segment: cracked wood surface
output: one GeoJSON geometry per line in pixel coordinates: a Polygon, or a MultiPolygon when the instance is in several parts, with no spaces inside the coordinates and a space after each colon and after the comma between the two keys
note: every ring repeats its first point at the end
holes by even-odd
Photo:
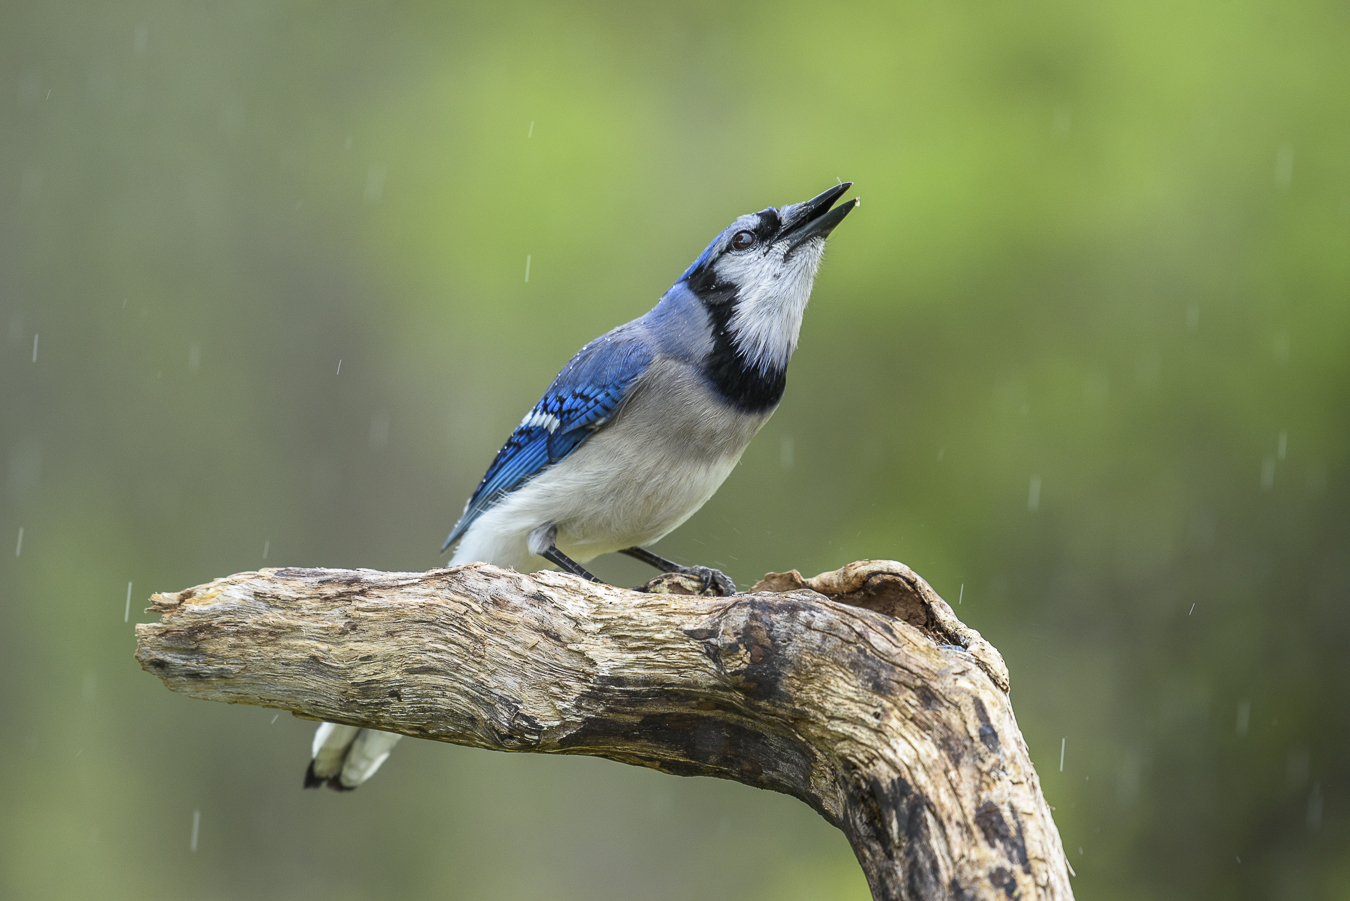
{"type": "Polygon", "coordinates": [[[877,899],[1071,899],[1068,863],[1008,698],[1008,673],[1000,655],[909,568],[893,561],[863,561],[807,580],[797,573],[771,574],[746,593],[727,598],[691,596],[681,576],[660,576],[645,593],[590,583],[558,572],[523,575],[483,564],[413,573],[320,569],[271,569],[235,575],[151,600],[161,622],[137,625],[138,661],[174,691],[196,698],[277,708],[305,717],[489,749],[594,755],[679,775],[716,776],[796,796],[846,833],[877,899]]]}

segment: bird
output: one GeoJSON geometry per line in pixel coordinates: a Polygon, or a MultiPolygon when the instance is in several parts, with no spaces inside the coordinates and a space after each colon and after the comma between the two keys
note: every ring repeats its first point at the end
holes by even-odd
{"type": "MultiPolygon", "coordinates": [[[[725,596],[737,590],[729,577],[712,567],[679,565],[646,549],[689,519],[716,491],[739,461],[748,444],[777,408],[828,236],[861,201],[857,198],[835,206],[853,185],[844,181],[810,199],[741,216],[718,234],[650,311],[585,345],[563,369],[503,445],[470,498],[441,551],[456,545],[449,566],[485,562],[526,572],[541,558],[578,577],[599,582],[583,565],[601,554],[621,552],[662,570],[696,576],[706,590],[725,596]]],[[[370,778],[386,759],[401,735],[325,722],[315,734],[305,786],[351,790],[370,778]]]]}

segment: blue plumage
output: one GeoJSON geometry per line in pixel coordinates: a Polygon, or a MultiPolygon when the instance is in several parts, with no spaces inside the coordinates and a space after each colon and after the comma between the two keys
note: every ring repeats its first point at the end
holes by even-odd
{"type": "Polygon", "coordinates": [[[650,347],[638,339],[631,325],[616,329],[583,347],[564,369],[502,447],[469,500],[463,514],[444,544],[443,551],[459,538],[486,509],[527,480],[571,454],[614,414],[639,376],[648,368],[654,356],[650,347]]]}
{"type": "MultiPolygon", "coordinates": [[[[805,202],[742,216],[716,237],[649,312],[588,344],[570,361],[499,451],[444,545],[457,544],[450,566],[485,563],[526,571],[543,559],[577,576],[595,579],[582,565],[602,554],[620,552],[665,571],[697,576],[705,593],[735,594],[735,584],[721,571],[701,566],[683,566],[645,549],[694,515],[732,472],[749,442],[778,405],[826,238],[857,203],[834,206],[851,185],[842,183],[805,202]]],[[[399,735],[325,723],[316,734],[305,785],[348,790],[364,782],[383,764],[399,735]]]]}

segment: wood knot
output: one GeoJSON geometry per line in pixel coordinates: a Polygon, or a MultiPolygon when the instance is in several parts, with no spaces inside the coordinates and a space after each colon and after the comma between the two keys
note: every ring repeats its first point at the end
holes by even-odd
{"type": "Polygon", "coordinates": [[[804,589],[816,592],[834,601],[870,610],[905,622],[919,629],[935,642],[969,654],[1004,692],[1010,690],[1007,667],[999,653],[973,629],[961,622],[950,607],[927,582],[902,563],[890,560],[865,560],[849,564],[837,570],[806,578],[794,569],[785,573],[770,573],[750,589],[750,593],[763,592],[785,593],[804,589]]]}
{"type": "Polygon", "coordinates": [[[938,637],[938,623],[934,615],[932,602],[923,589],[936,596],[923,580],[902,564],[892,561],[861,561],[808,579],[795,570],[784,573],[770,573],[750,590],[784,592],[803,589],[813,590],[839,602],[871,610],[906,622],[938,637]]]}

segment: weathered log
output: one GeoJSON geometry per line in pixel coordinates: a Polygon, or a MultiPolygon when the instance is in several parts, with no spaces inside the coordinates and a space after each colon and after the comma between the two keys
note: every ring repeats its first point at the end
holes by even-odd
{"type": "MultiPolygon", "coordinates": [[[[490,749],[595,755],[676,774],[715,776],[794,795],[847,834],[877,899],[1070,899],[1068,862],[1009,702],[1007,671],[999,654],[908,567],[892,561],[865,561],[813,578],[773,573],[746,594],[718,598],[623,590],[552,572],[525,575],[484,565],[410,573],[315,569],[277,569],[243,573],[151,600],[161,622],[137,626],[138,661],[173,690],[192,697],[290,710],[294,715],[490,749]]],[[[680,577],[662,577],[652,587],[680,591],[680,577]]]]}

